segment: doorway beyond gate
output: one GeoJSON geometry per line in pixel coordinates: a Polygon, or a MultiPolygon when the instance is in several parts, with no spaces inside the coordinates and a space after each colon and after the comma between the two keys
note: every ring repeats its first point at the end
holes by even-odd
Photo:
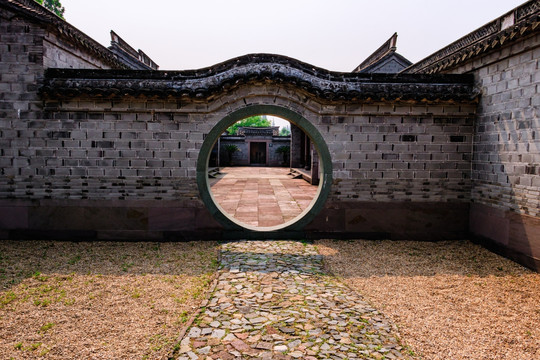
{"type": "Polygon", "coordinates": [[[249,153],[250,158],[249,161],[250,165],[256,165],[260,166],[267,165],[268,161],[267,160],[267,142],[250,142],[249,145],[250,148],[249,153]]]}

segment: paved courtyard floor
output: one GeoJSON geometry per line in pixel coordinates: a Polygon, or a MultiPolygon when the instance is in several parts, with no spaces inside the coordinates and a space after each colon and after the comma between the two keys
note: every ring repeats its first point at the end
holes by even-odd
{"type": "Polygon", "coordinates": [[[396,328],[391,322],[354,292],[323,270],[322,258],[313,244],[290,241],[239,241],[221,244],[220,268],[216,286],[207,305],[185,334],[174,356],[177,360],[199,359],[212,360],[254,359],[408,359],[407,350],[401,346],[396,335],[396,328]]]}
{"type": "Polygon", "coordinates": [[[282,224],[295,218],[310,205],[316,194],[318,188],[301,179],[292,179],[288,174],[290,168],[260,167],[226,167],[221,169],[220,178],[210,179],[211,190],[215,199],[225,211],[236,219],[246,224],[259,227],[268,227],[282,224]]]}

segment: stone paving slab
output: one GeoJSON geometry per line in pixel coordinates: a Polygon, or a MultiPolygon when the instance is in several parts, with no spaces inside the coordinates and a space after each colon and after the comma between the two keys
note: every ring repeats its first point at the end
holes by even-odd
{"type": "Polygon", "coordinates": [[[216,287],[206,307],[183,337],[174,358],[180,360],[202,359],[207,360],[264,359],[409,359],[404,348],[400,344],[395,334],[396,330],[392,323],[359,296],[323,270],[323,259],[313,244],[290,241],[240,241],[221,244],[221,264],[216,287]]]}
{"type": "Polygon", "coordinates": [[[318,187],[310,184],[302,179],[292,179],[288,174],[290,169],[277,167],[226,167],[219,170],[222,174],[220,178],[210,180],[211,190],[215,200],[229,215],[246,224],[261,227],[268,227],[282,224],[297,217],[310,205],[316,194],[318,187]]]}

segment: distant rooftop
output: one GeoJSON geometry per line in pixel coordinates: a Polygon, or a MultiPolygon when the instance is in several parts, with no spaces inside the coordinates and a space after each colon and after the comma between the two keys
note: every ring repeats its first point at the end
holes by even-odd
{"type": "Polygon", "coordinates": [[[132,69],[137,70],[158,70],[159,66],[148,56],[141,50],[136,50],[132,47],[124,40],[117,34],[111,30],[111,46],[108,48],[119,58],[126,63],[130,65],[132,69]]]}
{"type": "Polygon", "coordinates": [[[136,51],[116,34],[111,31],[112,43],[111,48],[107,48],[96,41],[69,23],[33,0],[0,0],[0,6],[5,7],[24,17],[41,24],[53,33],[68,39],[72,43],[82,49],[84,49],[103,61],[114,69],[130,69],[134,70],[151,69],[155,70],[159,68],[142,50],[136,51]]]}
{"type": "Polygon", "coordinates": [[[239,127],[238,132],[239,135],[250,136],[279,136],[279,126],[273,126],[271,127],[239,127]]]}
{"type": "Polygon", "coordinates": [[[406,68],[412,64],[409,60],[396,52],[397,46],[397,33],[394,33],[387,41],[351,72],[356,73],[397,73],[406,68]]]}

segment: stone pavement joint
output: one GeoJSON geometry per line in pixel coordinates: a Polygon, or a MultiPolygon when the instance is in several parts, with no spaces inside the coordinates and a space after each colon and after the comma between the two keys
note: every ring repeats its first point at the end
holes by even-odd
{"type": "Polygon", "coordinates": [[[174,355],[177,360],[290,359],[409,359],[405,348],[400,345],[396,328],[391,322],[354,292],[323,270],[323,259],[313,244],[291,241],[240,241],[221,244],[221,263],[216,287],[205,308],[182,339],[178,350],[174,355]]]}

